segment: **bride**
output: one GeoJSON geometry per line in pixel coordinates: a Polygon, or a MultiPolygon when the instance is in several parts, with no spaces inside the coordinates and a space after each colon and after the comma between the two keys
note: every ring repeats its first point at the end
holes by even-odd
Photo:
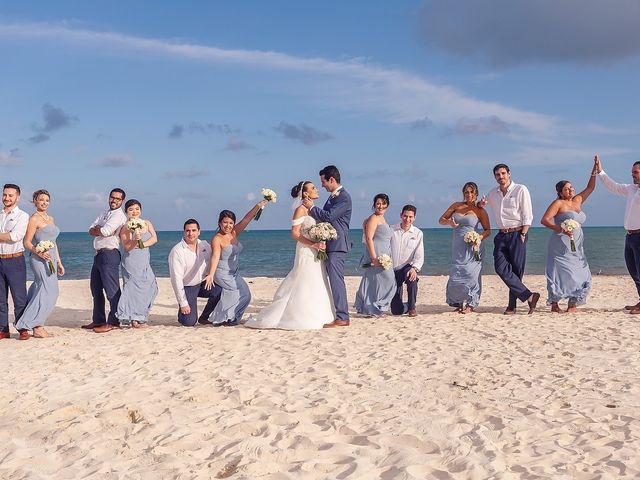
{"type": "Polygon", "coordinates": [[[297,243],[293,267],[276,292],[271,304],[245,322],[245,327],[267,329],[272,328],[292,330],[322,329],[324,324],[329,323],[336,317],[327,275],[323,262],[316,260],[317,250],[325,247],[322,242],[316,243],[309,238],[309,229],[316,223],[302,203],[303,197],[312,200],[319,198],[318,189],[309,181],[303,181],[292,188],[291,194],[294,199],[293,207],[294,211],[291,232],[292,237],[297,243]]]}

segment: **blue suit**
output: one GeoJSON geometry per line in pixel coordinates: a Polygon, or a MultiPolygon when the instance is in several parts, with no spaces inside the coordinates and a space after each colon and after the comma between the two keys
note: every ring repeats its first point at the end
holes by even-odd
{"type": "Polygon", "coordinates": [[[335,195],[329,198],[322,209],[314,207],[310,210],[310,214],[316,221],[329,223],[336,229],[338,238],[327,242],[327,248],[328,258],[326,266],[336,311],[336,319],[349,321],[348,305],[344,275],[344,267],[346,256],[352,247],[352,243],[349,239],[349,226],[352,210],[352,203],[350,195],[344,188],[340,188],[335,195]]]}

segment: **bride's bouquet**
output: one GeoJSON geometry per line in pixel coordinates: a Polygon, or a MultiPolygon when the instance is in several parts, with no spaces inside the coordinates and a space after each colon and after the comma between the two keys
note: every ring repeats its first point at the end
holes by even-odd
{"type": "MultiPolygon", "coordinates": [[[[35,247],[35,251],[38,253],[44,253],[55,248],[55,244],[51,241],[47,240],[41,240],[35,247]]],[[[55,273],[55,268],[52,260],[48,260],[48,265],[50,274],[55,273]]]]}
{"type": "Polygon", "coordinates": [[[580,223],[573,219],[566,219],[560,225],[563,231],[566,232],[570,239],[570,247],[572,252],[576,252],[576,246],[574,241],[573,234],[574,230],[580,228],[580,223]]]}
{"type": "MultiPolygon", "coordinates": [[[[127,227],[130,231],[134,233],[145,228],[147,223],[143,220],[136,218],[132,218],[127,223],[127,227]]],[[[143,241],[140,238],[137,242],[138,248],[143,249],[145,248],[143,241]]]]}
{"type": "MultiPolygon", "coordinates": [[[[391,257],[387,254],[383,254],[379,256],[378,255],[377,259],[381,265],[383,269],[383,270],[387,270],[391,268],[393,265],[391,257]]],[[[363,268],[367,268],[372,267],[372,263],[366,263],[362,265],[363,268]]]]}
{"type": "MultiPolygon", "coordinates": [[[[267,188],[263,188],[261,192],[261,194],[265,200],[275,203],[276,203],[277,199],[277,194],[272,190],[267,188]]],[[[257,221],[261,217],[262,211],[264,207],[261,207],[256,213],[253,220],[257,221]]]]}
{"type": "MultiPolygon", "coordinates": [[[[337,231],[335,229],[330,223],[326,222],[321,222],[312,226],[309,230],[309,235],[314,242],[324,242],[337,239],[338,237],[337,231]]],[[[328,257],[326,251],[326,250],[319,249],[316,258],[316,260],[326,261],[328,257]]]]}
{"type": "Polygon", "coordinates": [[[466,233],[463,238],[464,242],[468,244],[473,248],[474,258],[476,261],[480,261],[479,248],[482,238],[480,234],[474,230],[466,233]]]}

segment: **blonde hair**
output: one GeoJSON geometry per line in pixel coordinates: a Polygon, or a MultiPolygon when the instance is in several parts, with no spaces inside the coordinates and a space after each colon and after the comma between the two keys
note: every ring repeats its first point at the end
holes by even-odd
{"type": "Polygon", "coordinates": [[[46,189],[40,189],[33,192],[32,201],[35,205],[35,203],[40,195],[47,195],[49,198],[50,199],[51,197],[49,193],[46,189]]]}

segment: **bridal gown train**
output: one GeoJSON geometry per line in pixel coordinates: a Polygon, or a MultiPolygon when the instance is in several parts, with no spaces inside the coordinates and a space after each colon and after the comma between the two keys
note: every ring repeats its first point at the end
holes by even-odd
{"type": "MultiPolygon", "coordinates": [[[[297,242],[293,268],[285,278],[275,294],[271,304],[245,322],[245,327],[267,329],[304,330],[321,329],[324,324],[332,322],[336,316],[325,266],[323,262],[316,260],[317,251],[301,242],[297,242]]],[[[309,230],[316,222],[312,217],[306,216],[293,220],[292,225],[302,225],[301,230],[302,235],[309,239],[309,230]]]]}

